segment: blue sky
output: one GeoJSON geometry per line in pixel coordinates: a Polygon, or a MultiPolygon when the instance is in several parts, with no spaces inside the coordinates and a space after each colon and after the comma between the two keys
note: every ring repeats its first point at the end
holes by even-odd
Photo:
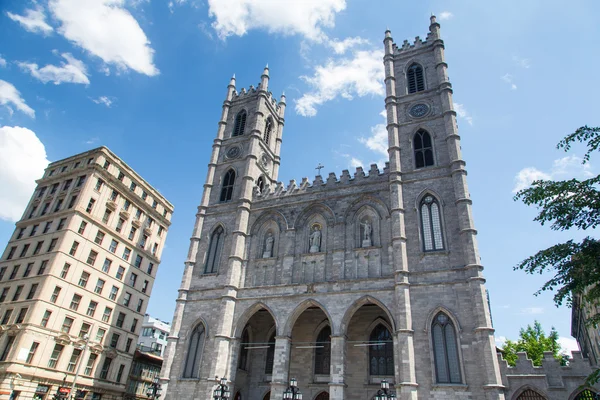
{"type": "Polygon", "coordinates": [[[600,87],[598,42],[600,29],[591,17],[600,11],[596,1],[505,1],[501,2],[461,1],[306,0],[291,2],[272,0],[67,0],[2,1],[0,19],[0,243],[6,244],[45,164],[101,145],[107,145],[176,206],[148,312],[170,322],[214,136],[229,79],[235,72],[238,90],[258,83],[265,63],[270,66],[270,88],[277,97],[285,92],[288,104],[282,149],[281,182],[314,176],[317,163],[325,165],[323,174],[379,163],[385,160],[382,48],[383,33],[388,26],[396,43],[426,35],[431,12],[436,14],[441,25],[459,124],[481,254],[490,293],[496,336],[515,339],[520,328],[538,319],[547,330],[554,325],[562,337],[570,337],[570,309],[554,307],[551,294],[532,295],[544,281],[544,276],[528,276],[511,268],[523,258],[558,241],[583,234],[554,232],[531,221],[536,211],[512,200],[515,188],[524,187],[535,178],[583,177],[598,173],[597,158],[582,166],[580,148],[569,154],[554,149],[557,141],[581,125],[600,125],[595,91],[600,87]]]}

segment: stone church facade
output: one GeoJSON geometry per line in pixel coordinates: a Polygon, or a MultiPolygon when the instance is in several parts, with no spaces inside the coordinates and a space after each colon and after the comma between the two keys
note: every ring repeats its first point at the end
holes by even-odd
{"type": "Polygon", "coordinates": [[[332,174],[286,185],[277,182],[286,104],[284,95],[278,102],[268,90],[269,72],[265,67],[259,87],[237,92],[234,78],[229,84],[209,164],[204,192],[196,218],[168,344],[162,378],[166,391],[166,400],[210,398],[218,377],[227,377],[234,400],[280,399],[291,377],[296,378],[306,399],[371,400],[384,378],[393,385],[399,399],[509,399],[497,355],[473,221],[452,96],[438,24],[433,16],[426,39],[397,46],[387,30],[384,57],[389,161],[381,171],[373,164],[369,170],[344,171],[339,178],[332,174]]]}

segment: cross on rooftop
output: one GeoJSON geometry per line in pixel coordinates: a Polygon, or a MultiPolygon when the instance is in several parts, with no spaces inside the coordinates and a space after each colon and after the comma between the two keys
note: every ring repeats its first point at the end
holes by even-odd
{"type": "Polygon", "coordinates": [[[317,167],[314,169],[317,169],[318,173],[318,175],[320,175],[320,171],[323,167],[324,169],[324,167],[320,162],[317,167]]]}

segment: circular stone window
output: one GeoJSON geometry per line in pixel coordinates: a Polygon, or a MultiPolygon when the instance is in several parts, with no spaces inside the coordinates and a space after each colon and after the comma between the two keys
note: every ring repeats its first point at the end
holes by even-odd
{"type": "Polygon", "coordinates": [[[229,148],[228,148],[226,152],[226,157],[229,159],[233,159],[238,158],[241,154],[241,148],[238,146],[233,146],[229,148]]]}
{"type": "Polygon", "coordinates": [[[430,109],[430,108],[427,104],[423,103],[419,103],[414,105],[409,109],[409,114],[414,118],[419,118],[423,117],[429,113],[430,109]]]}

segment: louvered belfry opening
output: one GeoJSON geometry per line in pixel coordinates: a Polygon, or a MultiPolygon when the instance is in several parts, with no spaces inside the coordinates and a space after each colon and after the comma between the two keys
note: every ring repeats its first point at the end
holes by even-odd
{"type": "Polygon", "coordinates": [[[240,136],[244,134],[244,132],[247,114],[245,110],[242,110],[242,111],[238,113],[235,120],[234,129],[231,137],[240,136]]]}
{"type": "Polygon", "coordinates": [[[517,399],[518,400],[546,400],[546,398],[535,391],[530,389],[527,389],[521,393],[517,399]]]}
{"type": "Polygon", "coordinates": [[[407,73],[408,89],[408,93],[414,93],[419,92],[425,90],[423,71],[422,67],[417,64],[412,64],[409,68],[407,73]]]}

